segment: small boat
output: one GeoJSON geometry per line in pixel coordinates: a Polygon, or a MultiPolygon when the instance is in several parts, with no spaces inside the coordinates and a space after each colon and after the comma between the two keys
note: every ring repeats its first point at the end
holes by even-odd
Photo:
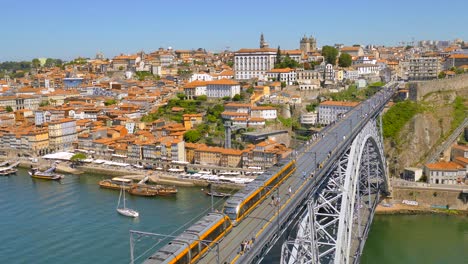
{"type": "Polygon", "coordinates": [[[173,186],[156,185],[138,184],[133,184],[128,191],[130,194],[140,196],[145,196],[149,197],[156,196],[166,196],[173,195],[177,194],[178,190],[173,186]]]}
{"type": "Polygon", "coordinates": [[[201,189],[205,194],[209,196],[218,197],[222,198],[231,196],[232,195],[228,193],[224,193],[211,190],[213,191],[209,191],[207,190],[201,189]]]}
{"type": "Polygon", "coordinates": [[[54,172],[56,168],[54,165],[53,167],[52,167],[45,171],[40,171],[40,170],[36,168],[32,168],[28,173],[32,178],[48,180],[59,180],[63,178],[64,178],[64,176],[60,174],[58,174],[54,172]]]}
{"type": "Polygon", "coordinates": [[[14,174],[16,174],[17,170],[18,169],[7,167],[9,168],[0,168],[0,176],[8,176],[14,174]]]}
{"type": "Polygon", "coordinates": [[[99,181],[99,185],[101,188],[105,188],[110,189],[119,190],[122,188],[125,190],[129,190],[132,185],[132,180],[130,179],[123,178],[117,177],[115,177],[111,179],[107,179],[99,181]]]}
{"type": "Polygon", "coordinates": [[[118,213],[119,213],[122,215],[135,218],[139,217],[139,212],[136,212],[138,211],[126,207],[125,191],[122,185],[119,196],[118,204],[116,209],[118,213]],[[121,208],[119,208],[122,195],[123,192],[123,207],[121,208]]]}

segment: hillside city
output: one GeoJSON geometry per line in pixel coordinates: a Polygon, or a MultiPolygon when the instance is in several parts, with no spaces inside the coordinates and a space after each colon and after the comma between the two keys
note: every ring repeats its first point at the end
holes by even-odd
{"type": "MultiPolygon", "coordinates": [[[[298,38],[297,49],[287,50],[278,45],[268,45],[267,36],[261,34],[258,47],[243,48],[236,51],[211,52],[204,49],[182,50],[171,48],[160,48],[149,52],[141,51],[109,57],[99,52],[94,58],[79,57],[69,61],[53,58],[36,58],[30,61],[0,63],[0,153],[6,159],[28,159],[33,163],[45,156],[68,159],[81,152],[79,160],[84,163],[104,163],[110,166],[132,166],[157,169],[173,172],[187,171],[187,165],[219,171],[240,171],[244,173],[269,168],[283,158],[294,155],[294,148],[309,142],[320,135],[320,131],[338,120],[361,102],[378,92],[383,85],[392,81],[401,82],[392,102],[388,103],[386,111],[396,104],[411,99],[411,92],[406,82],[451,79],[468,73],[468,46],[462,39],[401,42],[399,46],[351,45],[336,44],[319,47],[314,36],[298,38]]],[[[453,148],[450,160],[427,163],[421,168],[409,168],[396,173],[406,179],[437,184],[461,184],[467,181],[468,147],[462,144],[453,148]]]]}

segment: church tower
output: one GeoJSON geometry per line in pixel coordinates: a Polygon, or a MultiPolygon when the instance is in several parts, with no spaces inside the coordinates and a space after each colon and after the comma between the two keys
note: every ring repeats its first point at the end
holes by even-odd
{"type": "Polygon", "coordinates": [[[304,35],[304,36],[300,41],[300,49],[304,55],[305,54],[306,54],[310,52],[310,42],[308,38],[304,35]]]}
{"type": "Polygon", "coordinates": [[[316,51],[317,49],[317,44],[316,39],[312,36],[311,35],[309,39],[310,45],[311,52],[312,51],[316,51]]]}
{"type": "Polygon", "coordinates": [[[265,48],[269,48],[269,44],[266,42],[265,42],[263,33],[261,33],[260,40],[260,47],[261,49],[265,48]]]}

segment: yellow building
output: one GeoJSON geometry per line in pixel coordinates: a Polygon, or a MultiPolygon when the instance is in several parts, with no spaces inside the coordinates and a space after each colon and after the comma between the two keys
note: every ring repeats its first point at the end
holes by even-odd
{"type": "Polygon", "coordinates": [[[202,114],[184,114],[183,117],[184,126],[186,130],[190,130],[195,125],[201,124],[203,122],[202,118],[202,114]]]}

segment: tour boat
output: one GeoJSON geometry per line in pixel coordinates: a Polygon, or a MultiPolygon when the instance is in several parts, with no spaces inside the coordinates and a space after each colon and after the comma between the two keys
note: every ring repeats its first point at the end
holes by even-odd
{"type": "Polygon", "coordinates": [[[166,196],[173,195],[177,194],[178,190],[173,186],[154,185],[140,184],[133,184],[128,191],[130,194],[140,196],[149,196],[147,197],[156,196],[166,196]]]}
{"type": "Polygon", "coordinates": [[[40,170],[36,168],[32,168],[28,173],[32,178],[48,180],[59,180],[63,178],[64,178],[64,176],[60,174],[58,174],[54,172],[56,168],[57,167],[53,166],[45,171],[40,171],[40,170]]]}
{"type": "Polygon", "coordinates": [[[132,180],[130,179],[121,178],[117,177],[115,177],[111,179],[107,179],[99,181],[99,185],[101,188],[105,188],[109,189],[120,190],[122,187],[124,190],[128,190],[131,186],[132,184],[132,180]]]}
{"type": "Polygon", "coordinates": [[[122,215],[135,218],[139,217],[139,213],[136,211],[132,209],[128,208],[126,208],[125,195],[125,191],[123,187],[122,186],[120,193],[117,208],[116,207],[117,212],[121,214],[122,215]],[[123,192],[123,206],[122,208],[118,208],[120,207],[120,202],[122,195],[123,192]]]}

